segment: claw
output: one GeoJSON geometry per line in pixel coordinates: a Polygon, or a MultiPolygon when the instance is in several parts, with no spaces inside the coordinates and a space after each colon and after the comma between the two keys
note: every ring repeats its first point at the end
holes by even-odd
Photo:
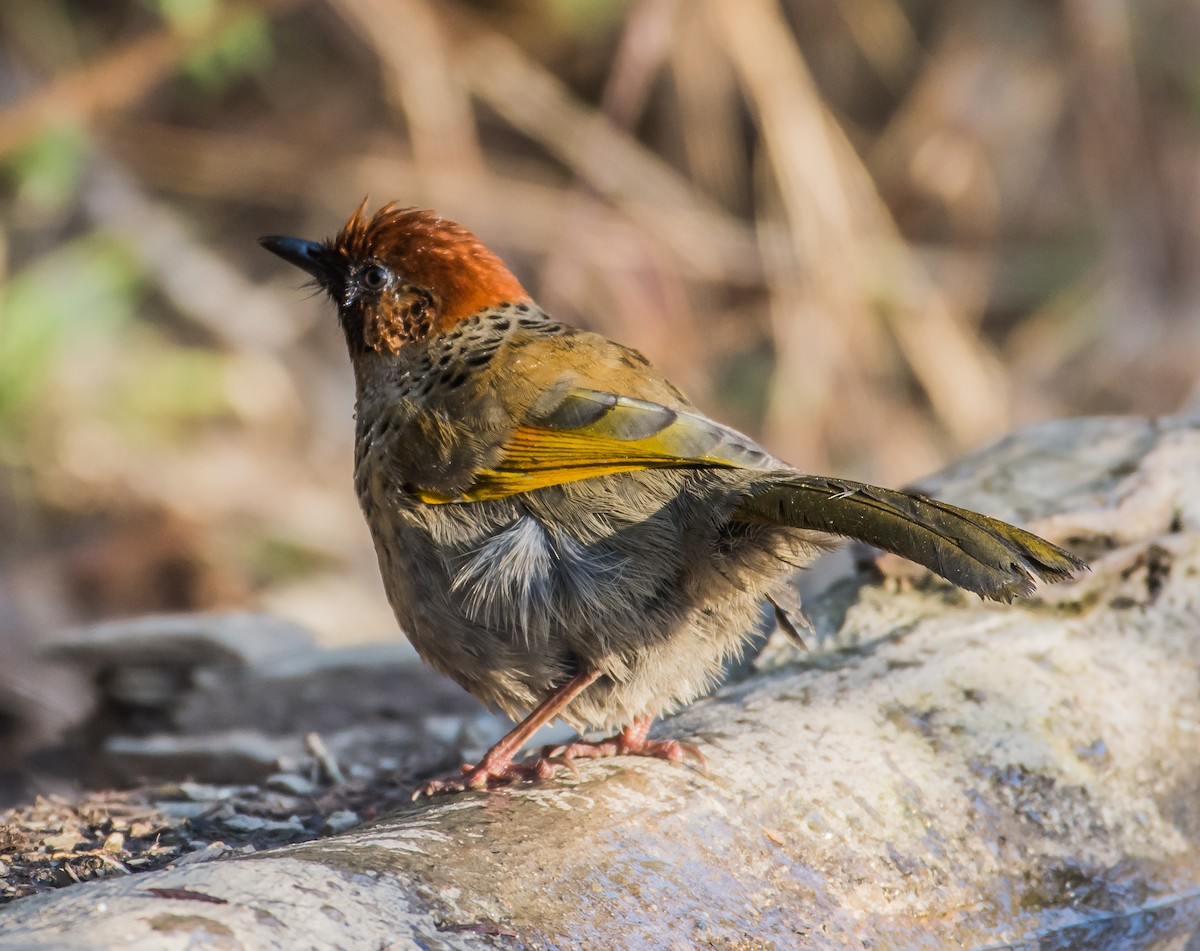
{"type": "Polygon", "coordinates": [[[702,774],[707,777],[709,773],[708,761],[697,744],[676,741],[685,755],[695,760],[697,767],[702,774]]]}
{"type": "Polygon", "coordinates": [[[562,756],[553,758],[557,765],[561,765],[570,770],[573,778],[577,781],[582,781],[582,776],[573,758],[568,756],[562,756]]]}

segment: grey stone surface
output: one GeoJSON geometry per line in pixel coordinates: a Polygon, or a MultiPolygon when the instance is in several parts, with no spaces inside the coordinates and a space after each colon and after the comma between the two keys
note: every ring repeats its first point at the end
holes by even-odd
{"type": "Polygon", "coordinates": [[[312,639],[308,632],[294,624],[268,615],[235,612],[206,614],[155,615],[132,619],[111,621],[67,630],[46,645],[45,651],[48,656],[95,670],[128,665],[190,668],[208,666],[249,666],[311,646],[312,639]]]}
{"type": "Polygon", "coordinates": [[[47,648],[48,657],[89,672],[94,696],[91,712],[75,729],[90,783],[120,786],[188,777],[209,782],[260,782],[279,769],[297,769],[307,761],[303,737],[317,733],[336,757],[346,756],[363,770],[390,759],[387,770],[406,774],[431,770],[459,758],[468,726],[481,718],[493,740],[507,729],[450,679],[431,674],[406,642],[331,650],[314,646],[306,631],[264,614],[189,615],[163,615],[67,630],[47,648]],[[424,728],[431,717],[443,717],[449,726],[440,736],[424,728]]]}
{"type": "Polygon", "coordinates": [[[761,660],[762,671],[667,722],[659,732],[704,744],[709,774],[672,764],[625,759],[580,764],[581,779],[435,801],[326,839],[23,899],[0,913],[0,949],[180,948],[898,948],[1075,946],[1180,949],[1196,926],[1200,855],[1200,428],[1177,421],[1107,420],[1066,423],[1021,434],[983,453],[974,478],[963,462],[943,482],[959,501],[983,505],[974,492],[1006,497],[1041,530],[1079,545],[1094,558],[1091,574],[1014,606],[985,604],[918,575],[886,572],[881,582],[842,579],[810,606],[839,648],[801,657],[774,647],[761,660]]]}
{"type": "Polygon", "coordinates": [[[212,735],[177,736],[162,734],[145,737],[114,736],[107,739],[102,749],[103,775],[115,786],[129,786],[155,779],[174,779],[184,777],[201,782],[261,782],[278,770],[281,763],[300,763],[306,758],[301,740],[297,737],[268,737],[250,730],[228,730],[212,735]]]}
{"type": "Polygon", "coordinates": [[[407,641],[351,648],[302,650],[265,661],[235,675],[216,670],[201,673],[187,692],[180,696],[171,721],[180,732],[208,731],[252,725],[263,732],[276,734],[341,730],[367,721],[414,722],[434,712],[461,716],[478,713],[480,705],[449,679],[431,676],[407,641]]]}

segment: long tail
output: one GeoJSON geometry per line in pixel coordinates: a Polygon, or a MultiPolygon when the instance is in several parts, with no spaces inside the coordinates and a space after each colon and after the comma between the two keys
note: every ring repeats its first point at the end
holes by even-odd
{"type": "Polygon", "coordinates": [[[1013,597],[1032,593],[1035,578],[1050,582],[1063,581],[1087,566],[1080,559],[1039,537],[1010,524],[915,493],[895,491],[843,480],[793,473],[772,473],[754,481],[733,516],[738,519],[816,530],[860,540],[918,563],[962,588],[996,600],[1010,601],[1013,597]]]}

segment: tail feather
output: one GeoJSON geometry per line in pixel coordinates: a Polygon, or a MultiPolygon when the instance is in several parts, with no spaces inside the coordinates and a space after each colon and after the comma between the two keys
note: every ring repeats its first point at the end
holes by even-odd
{"type": "Polygon", "coordinates": [[[889,490],[865,484],[798,473],[771,473],[755,480],[734,514],[737,519],[810,529],[859,540],[914,561],[962,588],[996,600],[1010,601],[1013,597],[1032,593],[1035,578],[1050,582],[1063,581],[1087,566],[1080,559],[1029,532],[999,520],[914,493],[889,490]]]}

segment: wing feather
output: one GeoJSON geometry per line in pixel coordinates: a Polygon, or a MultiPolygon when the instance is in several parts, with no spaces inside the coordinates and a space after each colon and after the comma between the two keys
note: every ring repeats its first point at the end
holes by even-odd
{"type": "Polygon", "coordinates": [[[745,494],[731,514],[732,519],[814,530],[860,540],[911,559],[962,587],[988,597],[1004,600],[1031,592],[1034,579],[1061,581],[1085,565],[1072,555],[1019,527],[924,496],[834,478],[805,475],[777,460],[745,436],[694,411],[590,389],[573,388],[546,410],[532,412],[507,436],[494,463],[476,471],[467,489],[450,496],[426,490],[420,497],[427,503],[474,502],[495,499],[607,474],[657,468],[720,468],[759,471],[763,475],[747,480],[745,494]]]}
{"type": "Polygon", "coordinates": [[[500,498],[540,488],[608,474],[654,468],[736,468],[769,470],[784,465],[742,434],[693,411],[591,389],[574,388],[548,410],[531,414],[514,429],[502,446],[498,461],[477,471],[471,484],[459,494],[450,496],[427,491],[420,498],[429,503],[468,502],[500,498]]]}

